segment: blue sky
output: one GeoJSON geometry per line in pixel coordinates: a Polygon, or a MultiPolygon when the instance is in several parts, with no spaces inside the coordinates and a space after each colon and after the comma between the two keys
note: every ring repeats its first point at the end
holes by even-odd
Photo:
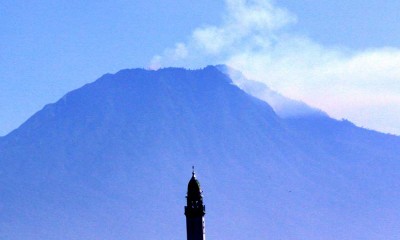
{"type": "Polygon", "coordinates": [[[400,29],[399,1],[324,0],[278,0],[274,2],[258,0],[246,1],[242,0],[164,1],[160,0],[110,1],[52,1],[48,0],[36,1],[2,0],[0,4],[0,32],[0,135],[4,135],[17,127],[46,104],[56,101],[67,92],[94,80],[107,72],[115,72],[123,68],[148,67],[156,62],[160,66],[200,67],[205,64],[228,63],[241,70],[249,77],[263,82],[284,94],[321,108],[336,118],[347,118],[361,126],[399,134],[400,98],[398,83],[400,75],[395,69],[399,69],[400,29]],[[234,35],[235,43],[221,37],[221,32],[226,33],[230,29],[241,29],[242,35],[234,35]],[[220,39],[219,46],[204,46],[212,38],[220,39]],[[251,15],[255,18],[249,18],[245,25],[238,27],[242,22],[237,20],[251,15]],[[331,101],[325,101],[328,96],[331,101]]]}

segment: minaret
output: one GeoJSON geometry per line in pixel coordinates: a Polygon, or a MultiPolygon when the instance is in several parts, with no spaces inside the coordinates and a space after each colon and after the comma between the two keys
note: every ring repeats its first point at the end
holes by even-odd
{"type": "Polygon", "coordinates": [[[187,231],[187,240],[205,240],[205,224],[204,220],[205,210],[205,205],[203,205],[203,198],[202,193],[199,182],[196,178],[193,166],[192,176],[188,184],[187,201],[187,206],[185,206],[186,223],[187,231]]]}

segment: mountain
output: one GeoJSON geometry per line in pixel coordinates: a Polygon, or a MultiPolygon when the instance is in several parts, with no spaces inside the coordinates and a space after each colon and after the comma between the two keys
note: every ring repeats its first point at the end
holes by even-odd
{"type": "Polygon", "coordinates": [[[269,104],[250,95],[234,85],[230,77],[214,66],[198,70],[168,68],[155,71],[140,69],[122,70],[115,74],[106,74],[94,82],[67,94],[57,102],[46,106],[13,132],[0,139],[0,239],[18,240],[23,239],[85,239],[186,239],[184,209],[186,189],[194,165],[203,190],[206,209],[206,234],[208,239],[277,239],[344,239],[399,239],[400,207],[398,185],[400,178],[400,138],[360,128],[347,121],[337,121],[325,115],[308,115],[300,117],[280,118],[269,104]]]}

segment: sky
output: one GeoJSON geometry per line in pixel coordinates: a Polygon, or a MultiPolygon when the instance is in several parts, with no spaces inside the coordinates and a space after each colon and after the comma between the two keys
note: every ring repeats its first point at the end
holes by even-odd
{"type": "Polygon", "coordinates": [[[319,108],[338,119],[346,118],[359,126],[400,135],[400,73],[400,1],[386,0],[346,0],[214,0],[192,1],[183,0],[167,1],[160,0],[64,1],[40,0],[36,1],[2,0],[0,4],[0,103],[0,136],[5,135],[20,125],[45,105],[56,101],[68,92],[94,80],[106,73],[112,73],[125,68],[155,68],[172,66],[200,68],[206,65],[224,63],[240,70],[250,79],[262,82],[280,93],[319,108]]]}

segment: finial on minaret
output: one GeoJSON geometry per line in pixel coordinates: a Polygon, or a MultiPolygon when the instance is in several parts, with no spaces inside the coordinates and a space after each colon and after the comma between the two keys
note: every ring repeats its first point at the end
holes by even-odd
{"type": "Polygon", "coordinates": [[[192,176],[195,176],[194,164],[192,167],[192,176]]]}

